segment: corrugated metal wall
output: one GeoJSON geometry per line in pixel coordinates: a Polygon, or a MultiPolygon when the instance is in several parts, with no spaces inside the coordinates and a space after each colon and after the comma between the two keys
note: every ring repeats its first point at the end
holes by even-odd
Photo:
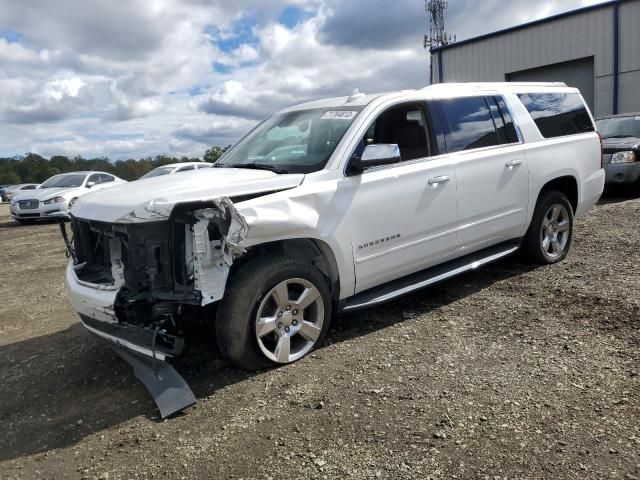
{"type": "MultiPolygon", "coordinates": [[[[434,82],[438,81],[438,56],[442,56],[442,77],[445,82],[484,81],[505,81],[509,74],[593,56],[594,80],[594,109],[597,116],[613,113],[613,43],[614,6],[607,6],[598,9],[584,12],[472,42],[446,48],[432,56],[434,71],[434,82]]],[[[620,3],[620,84],[619,111],[640,111],[640,0],[627,0],[620,3]]]]}
{"type": "Polygon", "coordinates": [[[619,93],[619,104],[621,112],[640,112],[640,0],[623,2],[620,7],[620,60],[619,93]]]}

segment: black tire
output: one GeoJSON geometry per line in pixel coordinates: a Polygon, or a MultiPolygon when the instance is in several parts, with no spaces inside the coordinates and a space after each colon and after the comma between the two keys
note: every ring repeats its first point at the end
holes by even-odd
{"type": "Polygon", "coordinates": [[[570,251],[572,239],[574,220],[573,208],[567,196],[559,191],[550,190],[541,193],[530,225],[523,242],[522,249],[523,254],[529,261],[541,265],[555,264],[564,260],[570,251]],[[544,241],[547,234],[546,221],[553,217],[552,211],[556,206],[561,209],[562,222],[552,223],[557,238],[564,233],[559,231],[558,225],[568,222],[568,229],[566,233],[566,241],[557,241],[561,247],[557,253],[553,245],[545,249],[544,241]]]}
{"type": "Polygon", "coordinates": [[[259,345],[255,329],[259,307],[269,292],[282,282],[292,279],[303,279],[314,285],[320,293],[323,304],[323,321],[319,336],[310,351],[321,345],[327,333],[332,316],[330,291],[327,280],[321,272],[311,264],[292,257],[280,256],[272,256],[255,259],[242,266],[231,278],[225,289],[225,295],[218,307],[216,318],[215,329],[218,345],[223,356],[242,369],[252,371],[273,367],[280,364],[266,357],[259,345]]]}

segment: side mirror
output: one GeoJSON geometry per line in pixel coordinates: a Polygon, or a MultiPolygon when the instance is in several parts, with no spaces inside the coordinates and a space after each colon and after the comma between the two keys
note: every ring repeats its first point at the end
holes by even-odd
{"type": "Polygon", "coordinates": [[[91,188],[96,185],[96,182],[87,182],[86,187],[87,188],[91,188]]]}
{"type": "Polygon", "coordinates": [[[396,144],[370,144],[372,145],[367,145],[361,155],[355,154],[352,158],[350,164],[350,169],[352,173],[360,173],[369,168],[402,162],[399,146],[396,144]]]}

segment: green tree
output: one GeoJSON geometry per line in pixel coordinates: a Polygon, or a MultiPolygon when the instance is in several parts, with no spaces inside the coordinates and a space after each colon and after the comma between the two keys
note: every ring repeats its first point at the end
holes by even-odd
{"type": "Polygon", "coordinates": [[[72,170],[72,166],[71,162],[69,158],[65,156],[53,156],[50,160],[51,167],[56,168],[61,172],[68,172],[72,170]]]}
{"type": "Polygon", "coordinates": [[[213,146],[206,151],[203,157],[203,162],[215,163],[222,155],[227,149],[217,146],[213,146]]]}
{"type": "Polygon", "coordinates": [[[51,167],[47,169],[47,178],[57,175],[64,172],[59,171],[61,170],[55,167],[51,167]]]}
{"type": "Polygon", "coordinates": [[[49,164],[48,160],[37,154],[32,153],[28,153],[16,163],[14,170],[16,174],[20,177],[23,182],[32,183],[40,183],[48,178],[48,174],[49,164]]]}
{"type": "Polygon", "coordinates": [[[21,183],[21,179],[20,178],[14,171],[8,170],[9,171],[0,172],[0,184],[11,185],[13,185],[21,183]]]}
{"type": "MultiPolygon", "coordinates": [[[[71,158],[61,155],[52,156],[49,160],[35,153],[28,153],[24,155],[0,158],[0,183],[41,183],[55,174],[77,171],[90,171],[95,170],[108,172],[126,180],[136,180],[153,169],[161,166],[181,162],[202,161],[198,158],[190,158],[185,156],[178,158],[168,155],[160,155],[138,159],[120,160],[114,163],[108,157],[101,157],[89,159],[78,156],[71,158]]],[[[214,146],[205,152],[204,161],[209,162],[215,162],[229,147],[214,146]]]]}

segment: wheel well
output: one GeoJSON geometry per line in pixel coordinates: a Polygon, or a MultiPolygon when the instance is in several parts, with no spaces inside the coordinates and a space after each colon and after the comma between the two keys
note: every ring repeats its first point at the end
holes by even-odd
{"type": "Polygon", "coordinates": [[[572,176],[563,176],[550,181],[540,190],[539,199],[543,192],[552,191],[558,191],[565,194],[568,198],[575,214],[578,206],[578,185],[576,179],[572,176]]]}
{"type": "Polygon", "coordinates": [[[305,261],[314,265],[326,277],[332,295],[336,300],[339,296],[340,290],[339,272],[336,259],[329,245],[322,241],[313,239],[289,239],[259,245],[252,247],[247,250],[246,254],[236,260],[231,270],[230,277],[242,266],[258,256],[271,255],[275,254],[291,256],[305,261]]]}

